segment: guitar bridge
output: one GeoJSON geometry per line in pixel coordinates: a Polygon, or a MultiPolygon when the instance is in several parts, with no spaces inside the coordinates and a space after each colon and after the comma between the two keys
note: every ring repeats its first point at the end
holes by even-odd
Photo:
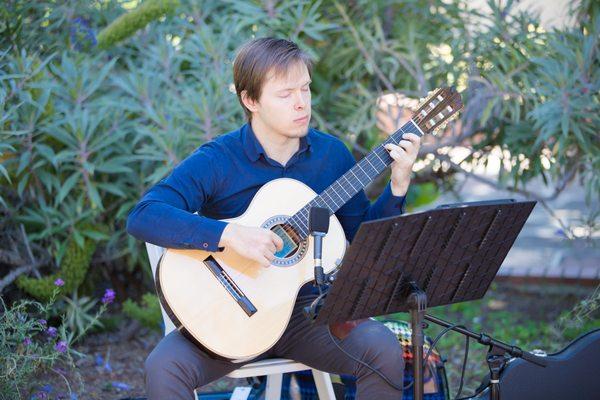
{"type": "Polygon", "coordinates": [[[204,263],[216,278],[233,298],[246,314],[250,317],[257,312],[257,309],[247,297],[235,283],[233,280],[214,258],[213,256],[209,256],[204,261],[204,263]]]}

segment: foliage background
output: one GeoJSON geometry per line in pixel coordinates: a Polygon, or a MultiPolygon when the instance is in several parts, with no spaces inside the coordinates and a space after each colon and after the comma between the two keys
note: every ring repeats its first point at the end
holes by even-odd
{"type": "MultiPolygon", "coordinates": [[[[456,85],[466,105],[461,117],[440,136],[427,140],[422,149],[423,163],[412,184],[410,207],[432,201],[441,191],[453,189],[456,173],[466,173],[488,162],[494,149],[500,149],[505,164],[492,184],[524,194],[545,204],[578,180],[586,186],[587,200],[591,205],[600,195],[600,54],[598,50],[600,22],[598,2],[581,0],[572,7],[574,26],[547,30],[540,25],[539,17],[530,11],[513,11],[513,1],[489,1],[487,13],[469,9],[467,1],[321,1],[309,0],[143,1],[6,1],[0,7],[0,263],[5,272],[0,281],[0,291],[8,300],[31,296],[43,298],[55,276],[71,270],[73,282],[68,280],[70,301],[114,287],[120,299],[138,299],[153,287],[142,244],[124,232],[125,217],[144,191],[200,144],[243,124],[243,112],[232,89],[231,63],[237,48],[252,37],[275,35],[296,41],[317,60],[313,78],[313,126],[343,138],[358,158],[384,137],[376,125],[377,98],[386,93],[399,93],[418,99],[437,86],[456,85]],[[527,183],[541,176],[553,191],[549,197],[527,191],[527,183]],[[461,144],[470,150],[459,162],[449,156],[448,149],[461,144]],[[74,262],[66,249],[79,246],[82,256],[74,262]]],[[[140,306],[130,301],[124,311],[148,325],[148,315],[159,316],[151,297],[146,296],[140,306]]],[[[588,220],[590,237],[598,230],[598,211],[594,209],[588,220]]],[[[385,177],[368,190],[371,196],[377,194],[385,177]]],[[[567,224],[562,224],[567,238],[577,237],[567,224]]]]}

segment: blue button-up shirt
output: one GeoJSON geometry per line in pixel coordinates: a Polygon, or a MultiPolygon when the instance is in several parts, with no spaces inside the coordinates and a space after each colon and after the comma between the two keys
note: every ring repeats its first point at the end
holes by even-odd
{"type": "MultiPolygon", "coordinates": [[[[127,232],[140,240],[169,248],[200,249],[213,252],[222,250],[218,245],[223,231],[227,223],[220,220],[239,216],[244,213],[259,188],[271,180],[284,177],[300,180],[319,194],[356,163],[354,157],[342,141],[332,135],[310,128],[306,136],[301,138],[299,148],[285,166],[268,157],[249,124],[245,124],[237,130],[224,134],[201,146],[173,169],[172,173],[148,190],[129,215],[127,221],[127,232]]],[[[349,241],[353,238],[361,222],[402,214],[405,196],[393,196],[389,182],[383,192],[372,205],[362,189],[335,213],[341,224],[349,241]]]]}

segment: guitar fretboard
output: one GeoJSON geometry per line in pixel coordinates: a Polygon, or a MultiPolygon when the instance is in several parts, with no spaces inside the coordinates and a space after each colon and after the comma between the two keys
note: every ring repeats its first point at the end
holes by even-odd
{"type": "Polygon", "coordinates": [[[389,143],[398,144],[405,133],[412,133],[422,136],[422,132],[418,126],[411,120],[410,120],[387,139],[358,162],[342,176],[302,208],[295,214],[288,219],[287,223],[292,226],[299,235],[301,240],[307,239],[309,233],[308,228],[308,221],[309,211],[311,207],[323,207],[329,210],[330,216],[338,210],[355,195],[366,187],[390,165],[394,161],[383,146],[389,143]]]}

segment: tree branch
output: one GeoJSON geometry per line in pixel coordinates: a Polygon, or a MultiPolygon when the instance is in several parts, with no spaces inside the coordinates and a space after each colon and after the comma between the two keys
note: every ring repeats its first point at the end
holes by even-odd
{"type": "Polygon", "coordinates": [[[395,92],[394,86],[385,75],[379,68],[370,55],[362,41],[358,32],[350,19],[343,6],[341,6],[337,1],[333,2],[340,13],[345,22],[348,26],[356,42],[358,48],[365,58],[371,65],[374,71],[380,80],[385,84],[386,88],[390,91],[395,92]]]}
{"type": "Polygon", "coordinates": [[[514,186],[503,186],[492,180],[466,170],[456,163],[452,161],[448,155],[438,153],[436,157],[441,160],[446,162],[454,168],[469,177],[473,178],[473,179],[499,190],[506,190],[511,192],[520,194],[529,199],[532,199],[540,203],[550,216],[558,222],[565,234],[570,240],[575,238],[568,226],[563,221],[553,210],[548,203],[551,200],[555,199],[567,184],[562,185],[562,188],[555,188],[555,192],[551,196],[545,197],[540,196],[536,193],[521,189],[514,186]]]}
{"type": "Polygon", "coordinates": [[[18,267],[10,272],[6,275],[0,281],[0,293],[9,285],[21,275],[37,268],[46,264],[45,261],[39,261],[34,263],[25,265],[18,267]]]}

